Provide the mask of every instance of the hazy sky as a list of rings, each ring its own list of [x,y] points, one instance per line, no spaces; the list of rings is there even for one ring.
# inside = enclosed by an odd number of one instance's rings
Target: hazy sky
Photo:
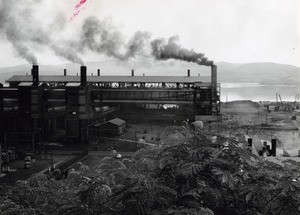
[[[210,59],[216,61],[225,61],[235,63],[260,62],[271,62],[288,64],[300,66],[300,0],[294,0],[168,0],[87,0],[85,7],[71,22],[66,22],[58,36],[64,40],[76,38],[80,33],[79,29],[84,19],[90,16],[96,16],[100,19],[109,19],[128,39],[138,30],[151,32],[153,38],[160,37],[169,37],[177,34],[183,47],[204,53]],[[36,23],[49,26],[53,25],[53,33],[59,29],[54,23],[62,16],[68,19],[72,16],[75,6],[79,0],[42,0],[38,7],[40,11],[35,17],[40,21]],[[26,63],[24,59],[18,57],[12,46],[3,34],[0,38],[0,67],[13,66]],[[57,64],[67,62],[58,57],[46,48],[41,47],[33,51],[36,55],[40,64]],[[107,57],[88,52],[78,54],[86,61],[96,61]],[[23,0],[12,0],[20,2]],[[22,17],[25,21],[27,17]],[[34,2],[39,0],[30,0]]]

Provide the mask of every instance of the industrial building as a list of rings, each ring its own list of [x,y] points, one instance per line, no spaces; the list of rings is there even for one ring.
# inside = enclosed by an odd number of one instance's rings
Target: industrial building
[[[217,82],[217,69],[215,65],[211,66],[211,76],[190,76],[190,69],[185,76],[135,76],[133,69],[130,76],[102,76],[99,69],[96,76],[88,76],[86,67],[81,65],[80,76],[68,76],[66,69],[61,76],[39,75],[39,69],[38,65],[33,65],[31,75],[15,75],[7,80],[9,87],[0,86],[0,141],[5,142],[21,140],[30,142],[33,138],[40,141],[53,141],[88,140],[89,136],[88,132],[89,126],[103,123],[117,117],[130,123],[137,123],[141,122],[158,123],[162,122],[173,123],[180,122],[184,120],[193,121],[199,120],[208,121],[218,121],[220,117],[220,86]]]
[[[103,134],[100,136],[117,136],[123,134],[125,131],[126,123],[127,122],[123,120],[118,118],[115,118],[113,119],[101,124],[99,127],[99,131]]]

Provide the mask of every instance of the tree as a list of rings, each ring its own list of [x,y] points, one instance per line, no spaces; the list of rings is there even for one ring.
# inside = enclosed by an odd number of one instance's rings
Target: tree
[[[299,214],[300,183],[297,179],[299,178],[299,162],[288,160],[278,164],[266,161],[254,155],[247,148],[240,148],[235,140],[219,136],[220,142],[212,143],[208,137],[210,133],[202,132],[195,134],[184,131],[189,137],[189,142],[170,146],[143,148],[136,152],[132,158],[105,157],[99,164],[97,173],[91,178],[87,178],[84,172],[71,172],[66,179],[57,180],[41,175],[34,175],[28,180],[18,182],[10,191],[8,197],[1,201],[1,214],[77,214],[102,214],[194,214],[199,215],[206,214],[243,214],[268,214],[272,215],[289,214]]]

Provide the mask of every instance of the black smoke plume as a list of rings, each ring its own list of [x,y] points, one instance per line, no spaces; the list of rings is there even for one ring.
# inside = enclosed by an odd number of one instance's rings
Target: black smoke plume
[[[212,66],[213,65],[213,61],[208,60],[204,55],[204,54],[196,52],[193,50],[189,50],[180,46],[178,43],[179,38],[178,36],[174,36],[170,38],[169,39],[167,43],[164,39],[156,39],[151,42],[152,52],[153,56],[158,60],[163,60],[174,59],[179,60],[196,63],[200,65]]]
[[[150,40],[151,36],[150,32],[143,32],[139,31],[135,33],[131,39],[127,42],[124,41],[124,36],[111,25],[104,21],[100,21],[95,17],[89,17],[83,22],[81,37],[81,49],[87,48],[100,54],[104,54],[108,56],[114,57],[120,60],[127,60],[135,57],[138,55],[149,57],[149,51],[146,49],[150,49],[150,55],[157,60],[164,60],[173,59],[196,63],[200,65],[212,66],[214,62],[209,60],[201,53],[181,47],[178,43],[180,37],[176,36],[170,37],[166,43],[166,39],[158,39]]]

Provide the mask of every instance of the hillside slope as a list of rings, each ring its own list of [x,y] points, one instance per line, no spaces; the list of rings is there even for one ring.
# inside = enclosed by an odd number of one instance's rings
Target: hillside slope
[[[225,62],[216,62],[218,69],[218,80],[221,84],[222,82],[241,83],[259,83],[269,85],[279,85],[277,84],[287,85],[291,84],[296,85],[300,84],[300,68],[296,66],[273,63],[257,63],[237,64]],[[101,69],[101,75],[124,75],[128,76],[131,75],[131,69],[135,69],[135,75],[164,76],[162,75],[179,76],[183,76],[187,75],[187,69],[191,69],[191,76],[204,75],[210,75],[210,67],[204,66],[200,66],[196,64],[172,60],[166,61],[139,60],[123,62],[113,59],[109,59],[99,62],[90,62],[86,63],[89,76],[92,72],[95,76],[97,73],[97,68]],[[80,72],[80,65],[68,63],[70,64],[56,65],[40,65],[40,74],[43,75],[63,75],[63,69],[66,68],[68,75],[75,75]],[[31,65],[19,65],[21,66],[0,68],[0,83],[4,83],[9,78],[14,75],[26,74],[26,73],[30,74]]]

